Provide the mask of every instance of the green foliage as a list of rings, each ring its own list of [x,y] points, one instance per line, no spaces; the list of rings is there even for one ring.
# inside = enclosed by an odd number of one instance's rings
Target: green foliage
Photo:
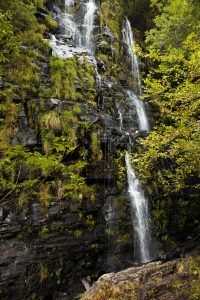
[[[119,151],[117,151],[116,156],[116,158],[114,160],[115,173],[117,180],[117,184],[120,189],[123,189],[126,183],[126,169],[124,161],[125,161],[125,152]]]
[[[19,114],[21,110],[21,106],[14,103],[9,99],[10,97],[9,93],[7,93],[5,101],[0,104],[0,148],[2,149],[7,148],[8,145],[11,139],[17,132],[16,123],[18,114]],[[5,97],[5,92],[4,95]]]
[[[56,22],[53,18],[49,17],[47,17],[45,20],[45,22],[48,27],[48,28],[53,29],[57,28],[58,26],[57,20]]]
[[[1,59],[4,63],[4,75],[6,80],[10,82],[10,85],[3,90],[3,96],[6,96],[12,90],[13,94],[11,100],[13,97],[21,99],[23,101],[28,97],[26,96],[37,92],[38,85],[40,84],[39,68],[37,62],[39,60],[43,57],[40,51],[44,52],[48,49],[46,44],[44,42],[43,34],[46,29],[45,25],[38,22],[37,18],[35,17],[36,9],[36,3],[21,0],[15,1],[6,1],[2,0],[0,4],[0,9],[2,9],[0,19],[2,31],[1,30],[0,42],[2,50],[1,53]]]
[[[93,125],[79,119],[83,109],[87,108],[84,104],[72,103],[76,101],[84,102],[90,105],[96,105],[97,92],[95,79],[96,75],[95,69],[85,57],[82,62],[74,58],[63,60],[58,57],[51,57],[49,62],[48,43],[44,41],[44,33],[49,29],[54,29],[58,26],[49,13],[45,20],[37,19],[37,6],[41,7],[48,13],[43,0],[24,0],[10,1],[2,0],[0,4],[0,49],[0,78],[5,84],[0,94],[1,98],[0,111],[0,205],[11,202],[15,203],[26,213],[33,201],[37,201],[40,205],[45,218],[48,218],[48,208],[56,203],[62,208],[62,201],[74,201],[78,206],[83,201],[94,202],[95,196],[95,187],[87,185],[84,175],[88,164],[92,163],[89,159],[93,154],[99,161],[101,157],[100,142],[94,143],[92,149],[85,147],[84,142],[92,130]],[[19,129],[22,118],[27,118],[28,126],[37,133],[38,144],[33,147],[19,145],[15,146],[13,142]],[[72,101],[66,109],[62,107],[57,109],[47,107],[47,99],[54,97]],[[51,228],[44,225],[38,230],[38,238],[45,242],[49,237]],[[48,63],[51,77],[51,86],[45,83],[42,75],[41,68]],[[42,284],[48,277],[49,271],[45,265],[40,266],[40,280]],[[94,218],[90,215],[85,217],[84,223],[91,231],[95,223]],[[81,238],[83,232],[77,229],[71,234],[77,238]],[[57,283],[60,283],[60,274],[56,273]]]
[[[41,127],[46,129],[49,130],[55,134],[59,134],[61,131],[62,126],[60,117],[59,116],[55,111],[51,111],[51,112],[44,114],[41,119]]]
[[[1,27],[0,36],[0,50],[1,48],[0,55],[0,64],[4,63],[9,61],[10,55],[17,51],[18,49],[16,39],[13,32],[13,27],[10,20],[11,20],[11,16],[9,12],[5,13],[4,13],[0,11],[0,29]],[[0,68],[0,72],[2,71]]]
[[[118,40],[120,34],[122,17],[123,11],[121,4],[119,0],[115,0],[113,1],[103,1],[101,5],[101,27],[102,27],[107,24],[110,27],[111,31]]]
[[[49,277],[49,273],[48,269],[46,265],[41,265],[40,268],[40,282],[42,283]]]
[[[51,57],[50,64],[51,72],[52,88],[52,92],[51,92],[53,97],[63,98],[67,100],[76,100],[77,98],[77,94],[75,84],[75,80],[77,76],[76,70],[76,66],[74,58],[70,58],[66,60],[62,60],[61,58],[57,57]]]
[[[67,174],[69,178],[66,184],[64,185],[65,195],[68,199],[75,201],[79,201],[80,202],[85,198],[92,202],[94,201],[94,189],[91,187],[87,186],[85,182],[85,178],[80,175],[82,169],[88,164],[82,161],[78,161],[76,164],[72,164],[72,165],[68,167],[68,171]]]
[[[69,58],[65,60],[58,57],[51,57],[50,63],[51,77],[52,84],[51,91],[51,96],[61,98],[72,101],[86,101],[89,103],[93,102],[96,95],[96,90],[94,89],[95,79],[95,71],[93,67],[89,64],[87,60],[84,60],[82,64],[78,59],[74,58]],[[80,94],[78,90],[80,84],[83,95]]]
[[[1,9],[5,11],[10,10],[12,14],[12,20],[14,27],[15,32],[17,33],[21,31],[27,31],[37,26],[37,20],[35,16],[36,10],[36,8],[32,1],[28,3],[26,1],[20,0],[12,0],[8,1],[6,0],[2,0],[0,6]]]
[[[189,222],[193,222],[191,218],[192,211],[196,212],[198,206],[196,201],[188,200],[186,195],[193,193],[198,195],[200,187],[198,183],[200,166],[199,160],[200,154],[200,126],[198,117],[200,109],[199,84],[200,67],[199,60],[200,55],[199,16],[199,1],[184,1],[176,0],[174,1],[168,1],[166,5],[162,7],[161,14],[155,18],[155,27],[147,35],[148,52],[147,57],[151,63],[150,71],[145,82],[146,84],[145,97],[150,101],[157,111],[157,119],[153,130],[146,139],[140,139],[141,146],[134,158],[140,176],[145,183],[149,185],[152,194],[161,193],[165,198],[163,206],[156,208],[156,201],[154,205],[154,214],[160,234],[167,232],[168,222],[172,221],[182,231]],[[173,206],[169,199],[170,195],[176,195],[176,210],[173,211]],[[198,219],[198,213],[193,216]],[[185,195],[183,198],[179,195]],[[175,222],[178,218],[179,222]]]
[[[151,42],[151,47],[155,49],[166,49],[166,51],[168,47],[181,47],[182,41],[183,43],[185,39],[191,32],[196,25],[198,25],[200,16],[199,5],[198,1],[185,0],[187,1],[175,0],[169,0],[165,6],[162,1],[159,3],[164,5],[162,10],[162,13],[155,18],[155,22],[156,26],[149,32],[147,36],[147,41]]]
[[[98,164],[98,162],[100,162],[102,158],[102,151],[100,147],[100,142],[98,138],[98,136],[96,132],[92,132],[91,135],[91,144],[92,158],[94,164]]]
[[[13,57],[13,61],[11,66],[7,70],[7,77],[11,82],[15,83],[18,87],[16,91],[17,95],[21,98],[20,99],[24,101],[29,93],[35,93],[37,84],[39,84],[40,80],[39,74],[38,73],[40,69],[35,63],[35,57],[31,55],[32,54],[27,52],[29,51],[26,51],[22,54],[18,54]]]

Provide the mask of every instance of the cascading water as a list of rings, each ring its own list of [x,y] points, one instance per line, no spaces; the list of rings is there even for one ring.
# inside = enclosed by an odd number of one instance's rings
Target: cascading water
[[[89,0],[86,4],[86,10],[87,10],[84,18],[84,22],[83,26],[85,30],[85,35],[84,46],[86,46],[86,48],[90,49],[91,45],[92,45],[91,40],[92,33],[94,28],[94,20],[95,12],[97,8],[97,7],[94,0]]]
[[[142,93],[141,82],[140,78],[139,63],[138,58],[136,54],[136,45],[134,40],[133,33],[129,20],[126,18],[125,17],[124,23],[122,29],[123,42],[126,44],[127,48],[128,54],[131,60],[131,68],[134,78],[134,79],[136,82],[136,90],[139,95],[143,94]]]
[[[143,263],[150,261],[152,259],[150,251],[151,241],[151,236],[149,223],[149,219],[148,202],[145,196],[139,181],[136,176],[131,166],[130,157],[128,151],[125,158],[127,170],[127,176],[128,180],[129,192],[131,203],[131,210],[133,222],[133,228],[135,235],[135,240],[134,238],[135,246],[135,253],[139,261]]]
[[[132,100],[134,105],[135,105],[138,118],[138,121],[140,130],[144,130],[149,131],[150,128],[147,116],[145,110],[144,106],[144,102],[140,100],[139,96],[141,96],[142,92],[140,75],[139,66],[139,61],[136,52],[136,45],[134,39],[133,33],[130,22],[127,18],[125,18],[122,29],[122,33],[124,44],[125,42],[128,52],[128,54],[131,60],[131,69],[133,74],[133,78],[135,83],[135,90],[134,92],[129,90],[127,91],[128,97]]]
[[[120,131],[122,131],[123,123],[123,116],[121,111],[119,110],[118,109],[119,119],[118,117],[119,121],[119,125]]]
[[[122,29],[122,32],[123,40],[126,45],[128,52],[128,54],[131,60],[131,69],[133,73],[133,78],[136,83],[136,86],[134,92],[130,90],[127,91],[127,94],[134,104],[135,105],[138,118],[138,121],[140,130],[145,130],[149,132],[150,128],[148,120],[143,101],[141,101],[139,97],[141,96],[142,92],[140,75],[139,66],[139,61],[136,52],[136,45],[134,39],[133,33],[129,20],[125,18]]]
[[[101,91],[101,77],[98,71],[97,62],[93,53],[92,48],[92,34],[94,27],[95,10],[98,10],[94,0],[88,0],[88,2],[82,4],[83,8],[85,5],[86,10],[83,22],[81,24],[75,21],[75,19],[72,13],[71,8],[75,2],[74,0],[65,0],[65,8],[62,12],[58,7],[54,7],[55,12],[54,13],[55,18],[58,22],[60,26],[60,34],[56,36],[51,34],[50,46],[51,45],[53,55],[57,55],[64,59],[71,57],[78,57],[81,62],[87,57],[89,63],[94,66],[96,73],[96,80],[99,91]]]
[[[134,104],[135,105],[138,119],[139,128],[140,130],[149,131],[150,129],[150,128],[148,120],[144,106],[143,100],[142,102],[137,95],[132,92],[133,91],[128,90],[127,93],[128,97],[131,99]]]
[[[79,44],[81,39],[81,35],[78,29],[76,24],[73,19],[71,15],[65,12],[65,13],[60,14],[59,21],[60,24],[63,29],[64,34],[66,38],[71,39],[71,41],[75,43],[75,45],[77,45]]]
[[[65,0],[65,7],[68,8],[74,5],[74,0]]]
[[[78,47],[81,45],[82,36],[80,32],[76,23],[73,18],[73,15],[69,13],[69,9],[74,3],[74,1],[70,0],[66,0],[65,3],[65,10],[63,11],[57,7],[54,7],[54,16],[60,26],[60,34],[55,37],[53,34],[51,37],[50,44],[52,48],[53,55],[57,55],[64,59],[69,57],[73,57],[75,53],[79,51]]]
[[[86,8],[84,17],[81,24],[75,22],[76,18],[72,14],[73,10],[70,9],[74,4],[74,0],[65,0],[65,11],[61,12],[58,8],[56,12],[56,17],[60,25],[60,34],[56,36],[52,35],[51,43],[54,54],[66,58],[72,56],[76,56],[81,60],[87,57],[89,62],[95,67],[97,85],[100,92],[101,90],[101,77],[98,71],[97,62],[94,55],[92,39],[92,35],[94,28],[94,20],[97,7],[94,0],[88,0],[87,3],[82,3],[82,7]],[[138,256],[140,262],[145,262],[151,260],[150,249],[150,233],[148,219],[148,205],[138,180],[135,175],[130,163],[130,156],[127,152],[126,157],[127,172],[129,187],[129,191],[131,202],[133,222],[135,233],[135,249],[138,250]],[[125,91],[134,104],[137,110],[138,120],[140,130],[149,130],[149,126],[143,103],[139,98],[141,94],[141,86],[138,57],[135,53],[135,44],[129,21],[126,18],[122,31],[124,43],[127,45],[128,53],[132,63],[131,64],[132,71],[136,85],[136,91]],[[115,213],[116,213],[111,201],[109,202],[107,214],[107,223],[111,230],[116,226],[115,222],[117,222],[114,217]],[[119,127],[121,132],[123,127],[123,114],[119,108],[118,113]],[[100,99],[98,107],[103,107],[103,100],[101,105]],[[112,244],[113,240],[109,242]]]
[[[137,257],[138,261],[144,263],[152,260],[152,241],[149,222],[148,199],[145,197],[144,192],[138,179],[137,179],[131,164],[130,155],[127,151],[125,158],[127,173],[129,193],[131,204],[131,209],[132,219],[134,234],[134,244],[135,256]],[[127,47],[128,53],[131,60],[131,65],[133,76],[135,83],[135,91],[128,90],[127,94],[135,106],[138,119],[139,130],[149,131],[150,128],[147,116],[145,110],[143,101],[140,100],[139,96],[141,96],[142,92],[140,76],[139,67],[139,62],[138,58],[136,54],[136,47],[134,39],[133,34],[129,20],[126,18],[124,22],[122,30],[123,40]]]

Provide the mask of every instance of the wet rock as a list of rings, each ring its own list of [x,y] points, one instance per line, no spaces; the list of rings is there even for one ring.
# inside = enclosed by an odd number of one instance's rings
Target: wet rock
[[[112,41],[114,41],[114,37],[109,27],[106,25],[103,30],[102,35],[103,35],[108,38]]]
[[[17,133],[13,139],[12,143],[16,146],[21,144],[25,146],[33,146],[37,144],[38,143],[36,134],[34,129],[29,128],[27,127],[22,130],[21,130]]]

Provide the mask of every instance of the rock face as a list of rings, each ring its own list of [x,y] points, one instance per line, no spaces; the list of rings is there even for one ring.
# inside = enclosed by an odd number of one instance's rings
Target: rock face
[[[155,262],[139,267],[130,268],[126,270],[116,273],[104,274],[81,298],[81,300],[121,299],[126,300],[141,300],[158,299],[163,300],[167,299],[171,300],[180,299],[196,299],[200,296],[198,271],[199,265],[199,259],[186,258],[184,259],[180,259],[164,263],[160,262]]]
[[[84,291],[89,282],[93,282],[106,272],[117,271],[134,264],[134,250],[130,206],[125,177],[124,158],[123,154],[127,149],[127,143],[131,139],[133,148],[137,146],[137,138],[147,134],[143,131],[139,131],[136,109],[127,93],[131,87],[129,63],[125,56],[120,34],[122,20],[117,18],[117,25],[109,16],[105,21],[107,1],[96,1],[97,7],[100,2],[104,4],[95,11],[95,22],[93,38],[95,58],[88,49],[75,47],[71,34],[76,34],[79,26],[84,19],[86,1],[71,1],[75,5],[70,9],[73,15],[73,21],[64,10],[64,0],[50,1],[49,6],[55,19],[62,25],[63,19],[58,17],[59,12],[66,21],[73,22],[73,32],[66,32],[60,27],[47,34],[53,48],[40,62],[40,90],[36,87],[34,93],[28,93],[26,101],[21,104],[20,99],[14,99],[20,111],[16,123],[17,131],[12,140],[12,146],[23,145],[29,154],[35,151],[40,159],[49,157],[48,148],[45,153],[44,137],[49,138],[51,147],[52,132],[47,131],[51,125],[47,120],[43,121],[46,127],[42,129],[41,120],[45,114],[63,117],[64,113],[69,113],[64,123],[74,116],[69,114],[77,104],[76,111],[77,124],[71,123],[68,129],[77,130],[77,145],[69,155],[64,152],[61,162],[67,167],[72,166],[80,159],[79,150],[87,150],[89,158],[86,165],[80,172],[89,188],[94,189],[94,196],[91,201],[77,191],[78,199],[72,200],[77,186],[70,197],[63,192],[62,184],[67,182],[69,174],[59,175],[57,171],[43,174],[39,168],[30,170],[22,165],[19,169],[16,182],[23,189],[24,180],[38,180],[37,185],[27,191],[25,186],[26,200],[14,191],[9,192],[1,199],[0,216],[0,298],[6,300],[37,299],[73,300],[77,294]],[[158,272],[164,278],[172,273],[177,263],[173,262],[168,264],[154,263],[148,267],[134,268],[115,275],[109,275],[108,284],[120,284],[122,276],[133,278],[136,282],[144,280],[144,287],[151,283],[145,281],[149,271],[155,278]],[[70,60],[71,65],[67,69],[71,76],[61,84],[61,95],[50,92],[53,85],[51,62],[52,54],[59,54],[61,50]],[[91,141],[92,132],[97,139],[93,152],[98,148],[101,158],[97,163],[96,157],[92,159]],[[73,85],[75,97],[62,94],[62,88]],[[79,67],[73,83],[69,80],[73,75],[74,60]],[[120,8],[109,3],[108,11],[116,11]],[[145,292],[141,287],[141,299],[147,299]],[[42,10],[37,16],[45,18]],[[61,136],[59,131],[56,137],[58,141]],[[58,60],[57,69],[63,62]],[[118,32],[111,32],[117,27]],[[0,81],[0,86],[6,85]],[[149,107],[145,105],[150,115]],[[55,1],[58,7],[54,7]]]
[[[89,166],[85,168],[82,175],[86,178],[87,185],[95,190],[95,198],[92,202],[81,196],[81,201],[71,201],[68,197],[64,196],[60,184],[65,178],[57,177],[56,173],[43,177],[39,171],[35,176],[40,178],[39,188],[46,185],[50,186],[50,201],[45,202],[45,196],[38,197],[34,190],[28,193],[25,201],[11,193],[2,199],[0,214],[0,232],[1,236],[0,251],[0,266],[1,270],[0,299],[65,299],[72,300],[77,293],[84,290],[85,277],[93,282],[103,273],[127,267],[134,262],[132,229],[126,184],[122,183],[120,189],[117,180],[117,150],[124,151],[127,146],[128,134],[134,137],[138,128],[136,110],[127,96],[126,89],[127,87],[125,69],[118,75],[116,68],[120,57],[112,43],[120,43],[106,24],[100,31],[100,17],[98,11],[95,11],[95,22],[93,39],[96,50],[95,56],[87,49],[75,45],[72,38],[78,39],[79,29],[84,36],[85,27],[79,28],[83,22],[86,9],[85,1],[75,1],[75,6],[70,9],[75,17],[71,18],[64,10],[64,1],[57,1],[57,7],[49,5],[54,17],[61,26],[47,37],[51,39],[52,55],[57,54],[64,58],[69,58],[83,66],[83,70],[79,68],[79,74],[71,83],[82,100],[78,101],[71,96],[64,100],[62,96],[51,96],[52,80],[50,72],[50,53],[39,63],[40,69],[40,77],[42,88],[42,95],[38,90],[33,94],[28,94],[26,101],[18,106],[22,109],[17,118],[17,131],[12,141],[13,146],[23,145],[27,152],[38,151],[42,153],[44,146],[41,124],[41,115],[45,114],[61,115],[66,112],[73,111],[75,104],[79,104],[78,122],[91,127],[98,136],[103,159],[98,164],[89,162]],[[63,158],[67,166],[77,160],[79,147],[85,147],[91,154],[91,131],[82,137],[78,134],[79,145],[72,154]],[[29,178],[30,170],[22,166],[18,173],[18,179],[20,183]],[[110,208],[114,217],[111,227],[109,226]],[[81,131],[81,125],[73,124],[73,129]],[[85,69],[93,75],[81,74]],[[125,116],[122,124],[120,117],[120,112]],[[115,203],[115,209],[108,205]],[[65,25],[72,29],[67,32]],[[113,74],[109,73],[113,64]],[[38,17],[45,17],[38,13]],[[16,99],[17,104],[21,101]]]

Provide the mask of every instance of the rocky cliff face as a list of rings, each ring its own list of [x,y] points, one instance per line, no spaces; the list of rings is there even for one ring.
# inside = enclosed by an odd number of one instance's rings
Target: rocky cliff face
[[[78,193],[77,198],[71,195],[65,196],[63,185],[67,182],[65,176],[56,171],[42,175],[41,171],[30,170],[25,166],[20,167],[17,182],[22,183],[30,177],[30,172],[34,173],[30,178],[39,178],[39,185],[26,195],[26,199],[19,197],[14,193],[5,198],[1,207],[0,218],[1,242],[0,246],[1,264],[1,289],[0,294],[3,299],[72,299],[77,292],[84,290],[83,279],[87,278],[92,281],[97,279],[99,275],[112,270],[126,267],[133,263],[133,240],[129,204],[125,182],[118,176],[121,157],[118,152],[126,149],[128,140],[127,131],[133,138],[140,133],[135,133],[138,128],[136,110],[127,94],[129,73],[128,62],[121,62],[124,52],[120,34],[121,19],[116,21],[117,31],[113,32],[104,19],[107,7],[100,9],[100,4],[96,4],[94,34],[92,38],[93,52],[88,51],[84,46],[80,49],[75,46],[72,39],[73,32],[67,32],[63,21],[67,21],[64,1],[59,2],[55,5],[49,5],[52,13],[59,26],[47,36],[52,47],[42,62],[37,62],[40,66],[40,83],[42,87],[33,94],[28,95],[25,103],[20,106],[20,112],[17,117],[17,131],[12,140],[13,146],[23,145],[27,151],[44,151],[47,158],[51,155],[51,139],[57,138],[58,144],[54,147],[59,147],[59,137],[64,137],[63,128],[71,117],[67,133],[73,141],[74,137],[71,127],[76,133],[76,144],[72,151],[62,157],[64,164],[70,166],[80,161],[80,149],[89,151],[87,166],[81,169],[81,174],[85,179],[87,187],[92,189],[94,195],[92,199]],[[83,24],[86,11],[85,2],[75,1],[74,6],[70,8],[73,20],[79,26]],[[62,70],[62,61],[53,55],[59,54],[60,49],[64,49],[62,54],[70,50],[69,56],[63,57],[71,64],[65,67],[67,71]],[[68,115],[64,121],[52,118],[56,116],[63,116],[67,111]],[[38,18],[44,18],[46,11],[39,11]],[[56,80],[60,76],[65,77],[59,86]],[[111,212],[114,217],[110,228],[109,223]],[[74,116],[69,115],[70,110],[75,116],[77,121],[73,121]],[[120,118],[122,113],[124,117],[122,126]],[[113,5],[113,9],[122,9]],[[76,194],[74,186],[72,193]],[[60,129],[59,122],[63,122]]]
[[[128,92],[136,86],[131,75],[130,60],[126,54],[127,50],[122,38],[121,29],[123,21],[123,10],[118,1],[96,1],[94,12],[94,25],[88,24],[85,16],[88,12],[87,4],[93,1],[58,1],[48,1],[50,13],[58,25],[44,34],[50,45],[44,57],[41,50],[35,66],[40,81],[32,84],[34,88],[23,97],[25,86],[16,85],[14,104],[18,107],[13,128],[11,143],[18,150],[10,159],[11,163],[19,157],[16,163],[17,172],[13,180],[8,169],[2,174],[5,180],[15,181],[9,192],[4,192],[0,213],[0,262],[1,272],[0,295],[2,299],[64,299],[71,300],[88,285],[104,273],[123,269],[135,263],[131,215],[126,180],[126,171],[124,163],[124,154],[131,139],[132,149],[137,147],[137,138],[147,133],[139,130],[136,108]],[[164,268],[160,263],[156,263],[147,268],[129,270],[131,274],[136,272],[140,278],[150,270],[153,277]],[[166,274],[171,274],[177,262],[167,264]],[[36,12],[39,19],[46,19],[47,9]],[[140,299],[148,299],[142,286]],[[10,81],[5,78],[3,88],[9,87]],[[147,114],[151,115],[149,106],[145,103]],[[86,32],[86,26],[92,27],[92,32]],[[144,281],[144,287],[150,283]],[[24,52],[30,50],[25,47]]]

